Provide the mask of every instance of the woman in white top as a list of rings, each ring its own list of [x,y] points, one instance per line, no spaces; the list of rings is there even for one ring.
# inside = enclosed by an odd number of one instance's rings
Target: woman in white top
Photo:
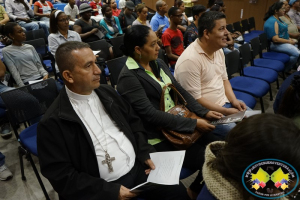
[[[144,5],[146,4],[138,4],[135,8],[136,13],[137,11],[138,17],[138,18],[134,21],[132,25],[145,25],[151,28],[151,26],[149,22],[149,20],[147,20],[148,10],[148,8]]]
[[[51,33],[48,37],[49,48],[52,55],[55,57],[55,53],[58,47],[62,44],[68,41],[81,41],[81,37],[80,36],[77,32],[69,30],[69,17],[63,12],[59,10],[55,10],[50,16],[50,33]],[[57,64],[55,67],[57,72],[58,72]]]

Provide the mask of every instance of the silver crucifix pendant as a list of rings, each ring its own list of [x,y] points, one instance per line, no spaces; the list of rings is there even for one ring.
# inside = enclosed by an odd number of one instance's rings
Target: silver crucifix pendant
[[[105,164],[107,164],[108,165],[109,173],[113,172],[112,160],[113,162],[115,159],[115,157],[110,157],[110,156],[105,150],[105,160],[102,161],[103,166]]]

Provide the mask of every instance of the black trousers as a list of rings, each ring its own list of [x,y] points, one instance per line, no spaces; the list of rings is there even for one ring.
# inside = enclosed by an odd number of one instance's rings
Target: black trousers
[[[180,181],[180,185],[158,185],[140,194],[138,197],[149,200],[187,200],[189,199],[186,188],[184,186]],[[118,183],[130,189],[133,188],[138,185],[147,181],[147,175],[145,174],[145,170],[148,167],[144,167],[140,162],[136,160],[135,163],[134,167],[128,173],[117,180],[112,182],[117,183]]]
[[[221,139],[211,133],[205,133],[198,141],[186,150],[185,158],[183,163],[183,167],[193,170],[200,170],[200,171],[197,176],[193,183],[190,185],[190,189],[198,194],[201,190],[203,185],[199,183],[203,180],[202,171],[202,167],[204,163],[205,159],[204,160],[205,149],[208,144],[214,141],[216,141],[221,140]],[[155,145],[154,146],[157,152],[166,151],[174,151],[178,150],[168,141],[166,140],[164,141],[159,143]]]

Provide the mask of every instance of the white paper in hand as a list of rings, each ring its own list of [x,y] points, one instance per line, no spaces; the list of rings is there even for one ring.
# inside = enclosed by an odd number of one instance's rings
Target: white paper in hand
[[[165,185],[174,185],[179,184],[179,178],[184,158],[185,154],[185,150],[182,151],[158,152],[150,154],[150,157],[153,162],[155,166],[155,170],[151,170],[146,182],[139,185],[131,189],[130,191],[136,192],[140,192],[142,189],[147,187],[148,183],[153,183]],[[149,186],[153,186],[153,184]]]

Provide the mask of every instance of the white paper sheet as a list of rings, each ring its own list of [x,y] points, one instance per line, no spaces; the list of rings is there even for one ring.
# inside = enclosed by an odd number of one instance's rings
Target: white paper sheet
[[[261,110],[247,110],[245,113],[245,118],[247,118],[254,115],[261,114]]]
[[[30,84],[36,83],[44,80],[42,79],[38,79],[40,80],[28,81],[29,85]]]
[[[98,54],[98,53],[102,51],[100,50],[96,51],[93,51],[94,55]]]
[[[135,190],[141,186],[149,182],[158,184],[167,185],[174,185],[179,184],[179,178],[184,158],[185,154],[185,150],[182,151],[158,152],[150,154],[150,157],[153,162],[155,166],[155,170],[151,170],[146,183],[143,183],[131,189],[131,191]]]

